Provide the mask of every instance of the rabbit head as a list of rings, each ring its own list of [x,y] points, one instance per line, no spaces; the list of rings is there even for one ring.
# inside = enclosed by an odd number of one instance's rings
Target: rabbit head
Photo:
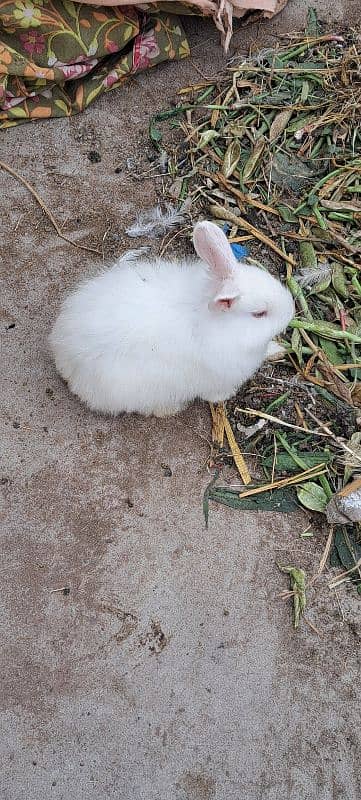
[[[294,303],[290,292],[276,279],[266,271],[258,267],[237,261],[223,231],[213,222],[200,222],[194,227],[193,241],[196,252],[206,266],[208,282],[207,297],[209,313],[217,315],[222,314],[241,319],[249,330],[254,327],[257,334],[257,339],[270,339],[285,328],[294,314]]]

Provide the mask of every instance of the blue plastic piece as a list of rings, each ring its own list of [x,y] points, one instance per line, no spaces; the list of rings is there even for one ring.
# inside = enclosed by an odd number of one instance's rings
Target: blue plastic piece
[[[248,256],[249,252],[248,248],[238,243],[231,243],[231,248],[237,260],[239,261]]]
[[[239,261],[248,256],[249,256],[249,252],[248,248],[238,243],[231,243],[230,246],[237,260]],[[223,232],[227,235],[231,229],[231,226],[226,222],[223,227]]]

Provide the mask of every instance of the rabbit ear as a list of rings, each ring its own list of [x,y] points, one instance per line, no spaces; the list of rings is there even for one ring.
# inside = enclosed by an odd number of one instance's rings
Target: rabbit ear
[[[240,291],[238,286],[234,280],[231,277],[223,281],[219,292],[217,293],[212,302],[213,307],[217,308],[221,310],[226,311],[232,307],[234,302],[239,299],[240,295]]]
[[[196,224],[193,234],[193,239],[194,247],[198,255],[202,260],[206,261],[212,271],[218,278],[223,279],[229,277],[233,270],[237,265],[237,261],[231,249],[228,241],[222,230],[214,223],[205,221]]]

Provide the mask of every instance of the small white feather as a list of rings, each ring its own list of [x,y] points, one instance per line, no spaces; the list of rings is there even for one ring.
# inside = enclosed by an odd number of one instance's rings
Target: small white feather
[[[328,278],[331,273],[331,269],[330,265],[327,261],[325,262],[319,262],[316,268],[304,268],[300,270],[295,276],[295,278],[301,287],[310,287],[322,282]]]
[[[184,222],[184,214],[169,203],[164,210],[159,206],[138,215],[134,224],[126,231],[127,235],[133,238],[144,236],[155,238],[165,234],[174,227]]]
[[[150,247],[145,246],[135,249],[129,250],[122,254],[117,260],[117,264],[124,262],[128,263],[128,262],[136,260],[141,256],[149,252]]]

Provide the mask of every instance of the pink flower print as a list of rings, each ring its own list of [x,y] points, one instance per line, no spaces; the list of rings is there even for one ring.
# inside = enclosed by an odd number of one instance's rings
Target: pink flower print
[[[88,56],[82,55],[78,56],[71,62],[65,63],[58,60],[57,59],[54,53],[48,58],[48,67],[54,67],[61,68],[65,66],[71,66],[79,64],[84,65],[88,64],[92,67],[98,63],[98,60]]]
[[[12,93],[6,90],[5,95],[5,101],[6,102],[2,103],[1,108],[3,111],[7,111],[23,102],[24,98],[22,97],[17,97]]]
[[[140,34],[135,38],[133,50],[133,71],[147,68],[150,64],[152,59],[155,59],[160,53],[155,37],[154,29],[144,34]]]
[[[89,73],[98,62],[98,59],[84,59],[85,63],[75,63],[65,64],[59,61],[55,61],[53,67],[59,70],[63,75],[66,80],[78,78]]]
[[[110,40],[108,40],[105,42],[105,46],[108,52],[113,53],[117,52],[119,49],[119,45],[114,42]]]
[[[31,30],[26,33],[21,33],[19,37],[23,46],[25,51],[31,55],[37,54],[41,54],[45,48],[45,40],[44,36],[35,30]]]
[[[119,75],[118,75],[116,70],[114,69],[108,73],[102,82],[104,87],[108,89],[110,89],[114,84],[120,80]]]

